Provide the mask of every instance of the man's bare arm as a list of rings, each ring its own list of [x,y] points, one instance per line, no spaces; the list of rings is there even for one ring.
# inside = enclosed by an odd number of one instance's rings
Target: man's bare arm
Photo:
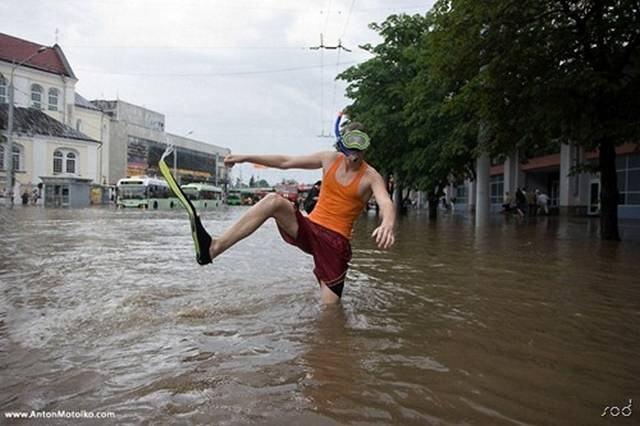
[[[315,169],[322,168],[329,159],[329,157],[335,155],[335,152],[319,152],[308,155],[300,156],[276,155],[230,155],[224,158],[224,162],[227,167],[231,167],[237,163],[249,162],[269,167],[281,169],[290,169],[294,168],[303,169]]]
[[[376,238],[376,242],[379,248],[388,249],[395,243],[394,226],[395,228],[396,213],[394,205],[389,195],[384,181],[378,172],[374,172],[371,176],[371,189],[380,208],[380,212],[382,216],[382,223],[373,231],[372,236]]]

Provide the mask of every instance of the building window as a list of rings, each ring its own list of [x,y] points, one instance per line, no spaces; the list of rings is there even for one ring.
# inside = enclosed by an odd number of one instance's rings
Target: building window
[[[8,96],[7,81],[4,77],[4,76],[0,74],[0,103],[8,103]]]
[[[504,191],[504,175],[500,175],[490,176],[490,200],[491,204],[502,204],[504,197],[503,193]]]
[[[58,99],[59,93],[58,89],[54,88],[50,88],[48,92],[48,109],[52,111],[57,111],[58,109]]]
[[[21,170],[22,149],[23,148],[19,145],[14,144],[12,148],[13,154],[13,170]],[[0,168],[4,170],[5,168],[5,146],[0,144]]]
[[[455,203],[457,204],[466,205],[468,202],[468,186],[465,182],[464,184],[458,185],[456,186],[455,193]]]
[[[81,130],[81,119],[78,119],[76,122],[76,129],[79,133]]]
[[[12,148],[13,154],[13,166],[14,170],[20,170],[21,158],[22,151],[20,146],[14,144]],[[0,144],[0,169],[5,169],[5,146]]]
[[[22,152],[21,147],[15,145],[11,148],[13,148],[13,170],[22,170],[21,167],[21,156]]]
[[[57,150],[54,153],[53,158],[54,156],[53,163],[53,170],[54,174],[58,173],[62,173],[62,169],[64,154],[61,152]]]
[[[616,157],[617,181],[618,179],[619,203],[621,205],[640,205],[640,154],[636,153],[635,154],[620,156]]]
[[[74,173],[75,175],[76,165],[76,156],[74,153],[70,152],[66,154],[66,163],[67,173]]]
[[[65,173],[72,174],[76,174],[76,172],[79,168],[77,163],[78,159],[77,153],[73,151],[64,149],[59,149],[54,152],[53,157],[53,173],[56,174]]]
[[[42,88],[41,86],[37,84],[33,84],[31,87],[31,106],[34,108],[38,109],[42,109]]]

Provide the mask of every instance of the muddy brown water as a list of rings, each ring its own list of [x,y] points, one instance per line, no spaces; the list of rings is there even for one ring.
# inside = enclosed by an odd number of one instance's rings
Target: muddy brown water
[[[15,207],[0,211],[0,424],[26,424],[30,422],[5,420],[3,412],[22,410],[111,411],[117,417],[104,423],[133,424],[492,424],[627,424],[640,415],[640,244],[635,240],[614,243],[598,242],[595,220],[542,218],[523,221],[495,216],[487,228],[477,229],[465,215],[444,216],[434,225],[423,214],[411,214],[399,222],[396,246],[389,252],[378,251],[369,236],[377,223],[374,214],[363,215],[355,227],[353,262],[341,306],[321,306],[310,257],[283,243],[271,222],[206,268],[196,265],[184,212],[117,211],[105,208],[66,210]],[[244,211],[243,207],[204,214],[204,223],[215,235],[224,229]],[[625,405],[632,399],[632,418],[603,419],[604,408]],[[73,424],[97,424],[88,420],[73,420]],[[65,424],[70,421],[50,420],[46,424]]]

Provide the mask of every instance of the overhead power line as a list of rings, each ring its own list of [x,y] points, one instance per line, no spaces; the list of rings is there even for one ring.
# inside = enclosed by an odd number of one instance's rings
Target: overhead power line
[[[345,36],[350,19],[350,17],[352,13],[354,5],[356,0],[352,0],[352,2],[348,11],[344,27],[339,39],[341,39]]]
[[[226,46],[222,45],[218,46],[212,45],[82,45],[66,44],[63,48],[84,49],[160,49],[184,49],[207,50],[305,50],[308,48],[304,46]]]
[[[306,66],[282,68],[277,69],[263,70],[236,71],[220,72],[188,73],[166,73],[144,72],[118,72],[78,68],[79,71],[101,74],[113,75],[136,76],[163,77],[198,77],[221,76],[234,76],[277,73],[282,72],[287,72],[311,69],[319,68],[323,65],[309,65],[311,66]],[[340,65],[351,65],[357,63],[357,61],[341,62]]]

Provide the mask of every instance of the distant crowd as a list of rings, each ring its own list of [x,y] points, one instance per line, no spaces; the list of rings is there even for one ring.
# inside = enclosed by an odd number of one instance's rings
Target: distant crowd
[[[550,197],[546,194],[537,189],[534,191],[530,191],[525,188],[517,188],[515,192],[509,193],[510,192],[505,193],[502,213],[515,213],[522,217],[526,215],[530,216],[543,214],[545,215],[549,215],[549,207]]]

